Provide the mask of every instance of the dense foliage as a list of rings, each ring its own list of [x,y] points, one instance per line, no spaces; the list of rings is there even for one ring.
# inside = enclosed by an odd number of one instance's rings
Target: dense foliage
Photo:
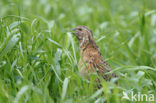
[[[52,102],[61,103],[90,103],[94,102],[99,103],[105,102],[110,103],[130,103],[133,101],[122,99],[123,91],[130,95],[130,92],[145,94],[154,94],[156,103],[156,26],[156,0],[0,0],[0,76],[0,103],[54,103]],[[99,90],[95,89],[95,84],[94,80],[98,74],[90,74],[90,82],[79,74],[77,65],[80,57],[80,51],[77,39],[71,34],[71,29],[79,25],[84,25],[90,28],[103,56],[113,69],[113,72],[117,73],[119,77],[108,82],[104,81],[101,82],[102,86]],[[118,84],[113,83],[118,80]],[[145,98],[142,103],[146,103]]]

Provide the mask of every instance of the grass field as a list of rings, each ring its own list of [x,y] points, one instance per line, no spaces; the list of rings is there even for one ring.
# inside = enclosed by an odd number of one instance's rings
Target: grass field
[[[123,95],[123,90],[130,98],[132,90],[136,94],[147,94],[148,103],[156,103],[156,0],[0,0],[0,103],[95,103],[134,103],[138,101],[138,97],[136,97],[137,101],[131,99],[131,100],[122,99]],[[71,32],[72,29],[78,25],[84,25],[90,28],[103,56],[113,69],[112,72],[117,73],[119,77],[117,79],[113,79],[109,82],[101,81],[102,87],[100,90],[95,89],[95,81],[96,73],[91,75],[91,80],[90,81],[80,76],[77,65],[80,57],[80,51],[78,42]],[[154,100],[150,102],[150,93],[155,96]],[[147,103],[145,95],[143,99],[140,103]],[[118,84],[113,83],[118,80]]]

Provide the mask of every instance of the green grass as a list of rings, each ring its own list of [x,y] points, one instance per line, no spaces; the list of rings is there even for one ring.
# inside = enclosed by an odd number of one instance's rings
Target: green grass
[[[122,99],[123,91],[127,92],[134,91],[134,93],[150,94],[154,94],[156,99],[156,0],[0,0],[0,80],[0,103],[80,103],[126,103],[136,103],[131,101]],[[71,33],[71,29],[78,25],[84,25],[88,27],[92,30],[95,39],[105,60],[110,64],[113,69],[113,72],[117,73],[119,76],[117,80],[119,84],[115,84],[116,79],[109,82],[101,81],[102,88],[98,90],[94,88],[96,84],[94,81],[97,75],[95,74],[90,75],[91,79],[90,81],[80,76],[77,65],[80,57],[80,51],[78,41]],[[140,103],[147,103],[144,101]]]

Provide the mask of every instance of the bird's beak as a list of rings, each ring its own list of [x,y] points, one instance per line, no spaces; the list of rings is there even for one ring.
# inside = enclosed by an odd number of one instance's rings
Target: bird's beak
[[[72,30],[74,35],[77,35],[77,29],[75,28],[73,29]]]

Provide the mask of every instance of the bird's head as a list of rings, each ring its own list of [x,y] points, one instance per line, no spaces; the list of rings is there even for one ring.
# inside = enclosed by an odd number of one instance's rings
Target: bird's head
[[[92,40],[92,35],[93,37],[92,33],[93,32],[86,27],[84,26],[78,26],[75,28],[71,30],[75,31],[72,33],[76,36],[80,43],[84,41],[85,43],[85,41],[89,41]]]

